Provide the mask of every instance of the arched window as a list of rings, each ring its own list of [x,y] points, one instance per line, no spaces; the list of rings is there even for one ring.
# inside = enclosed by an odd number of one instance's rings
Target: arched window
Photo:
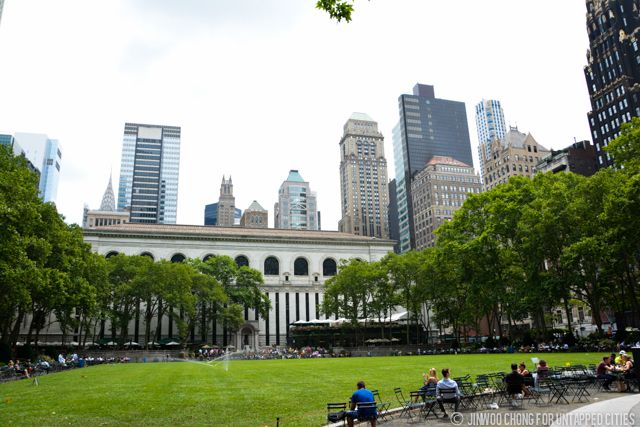
[[[279,263],[278,259],[272,256],[269,256],[264,262],[264,274],[267,275],[279,275]]]
[[[249,266],[249,261],[247,257],[243,255],[242,255],[235,257],[235,261],[238,267]]]
[[[337,273],[337,265],[335,260],[331,258],[328,258],[324,260],[323,265],[323,276],[327,277],[331,276],[335,276]]]
[[[182,254],[179,253],[175,254],[171,257],[171,262],[174,263],[180,263],[184,261],[185,261],[186,257]]]
[[[210,254],[208,254],[203,257],[203,261],[205,262],[211,258],[215,256],[216,255]]]
[[[295,260],[294,265],[294,275],[297,276],[308,276],[308,263],[306,259],[300,257]]]
[[[108,259],[119,254],[117,251],[111,251],[109,252],[105,255],[105,258]]]
[[[152,260],[155,260],[154,256],[149,252],[144,252],[139,255],[142,256],[148,257]]]

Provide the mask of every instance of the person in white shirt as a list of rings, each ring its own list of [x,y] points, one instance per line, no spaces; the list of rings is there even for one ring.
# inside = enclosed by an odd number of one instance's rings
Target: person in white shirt
[[[450,376],[450,371],[447,367],[441,370],[443,378],[436,384],[436,396],[439,406],[443,413],[445,418],[448,416],[444,407],[443,403],[453,403],[455,404],[454,408],[455,412],[458,412],[460,401],[460,392],[457,383],[449,378]]]

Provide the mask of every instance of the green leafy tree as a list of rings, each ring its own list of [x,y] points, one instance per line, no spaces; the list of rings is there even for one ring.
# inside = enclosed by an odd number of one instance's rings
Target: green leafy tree
[[[270,302],[266,293],[260,289],[264,282],[261,272],[246,266],[238,267],[233,259],[227,256],[213,256],[206,261],[194,260],[190,261],[197,270],[216,279],[221,286],[228,299],[222,304],[212,304],[212,315],[221,317],[223,321],[223,328],[226,342],[226,338],[229,333],[238,329],[244,322],[243,307],[255,308],[260,316],[266,317],[270,307]]]
[[[186,343],[187,331],[193,330],[198,322],[201,322],[201,333],[204,338],[208,333],[208,320],[213,314],[213,307],[218,307],[219,313],[224,313],[224,310],[219,308],[227,304],[229,299],[221,285],[214,277],[201,273],[194,269],[191,279],[191,291],[189,295],[184,295],[184,300],[179,304],[174,301],[174,305],[181,307],[183,312],[184,324],[182,329],[179,329],[183,345]],[[190,265],[194,260],[189,260]],[[232,324],[235,319],[231,319]]]
[[[325,282],[325,296],[323,304],[323,312],[328,315],[334,314],[339,317],[343,317],[349,320],[353,327],[358,328],[359,324],[358,320],[367,317],[366,304],[371,298],[372,290],[367,281],[368,263],[358,259],[341,260],[338,274],[332,277]]]
[[[139,308],[140,296],[140,290],[138,286],[145,276],[153,266],[153,261],[149,257],[141,256],[128,256],[123,254],[119,254],[108,259],[108,274],[110,291],[109,300],[110,317],[112,328],[111,335],[113,339],[117,339],[120,346],[124,345],[128,332],[128,327],[129,323],[134,317]]]
[[[422,304],[422,300],[419,295],[420,291],[417,285],[422,260],[419,252],[411,251],[401,256],[393,253],[386,255],[381,261],[382,266],[386,269],[389,280],[396,291],[399,299],[408,312],[408,320],[406,328],[406,343],[411,342],[410,331],[410,322],[417,324],[421,314]]]
[[[316,6],[318,9],[326,11],[332,19],[335,19],[339,22],[344,19],[346,22],[350,22],[352,18],[351,17],[353,10],[353,4],[354,0],[349,1],[347,0],[317,0]]]
[[[640,117],[633,117],[631,121],[623,124],[620,129],[620,135],[608,144],[604,149],[610,154],[614,161],[615,165],[623,168],[633,174],[640,173]]]
[[[192,278],[196,271],[192,266],[182,263],[173,263],[166,260],[162,260],[149,265],[147,269],[139,270],[139,276],[135,279],[136,297],[144,303],[145,343],[145,348],[151,340],[158,342],[160,338],[158,329],[152,330],[153,319],[161,319],[167,314],[169,307],[178,306],[184,307],[191,304],[192,286]]]
[[[38,177],[28,169],[24,157],[14,157],[9,147],[0,144],[0,296],[0,339],[5,349],[13,347],[17,340],[20,327],[31,306],[31,286],[42,280],[42,273],[36,263],[29,255],[36,247],[46,251],[46,244],[37,234],[42,222],[40,211],[42,204],[38,197]]]
[[[574,199],[575,190],[586,178],[573,174],[556,174],[549,173],[536,175],[532,183],[533,199],[522,207],[522,214],[517,226],[517,240],[515,248],[524,271],[524,280],[518,293],[527,312],[531,314],[535,326],[543,331],[547,329],[546,315],[557,303],[562,303],[566,312],[570,310],[569,302],[571,298],[570,290],[567,284],[567,274],[560,261],[564,248],[571,243],[575,218],[570,206]]]

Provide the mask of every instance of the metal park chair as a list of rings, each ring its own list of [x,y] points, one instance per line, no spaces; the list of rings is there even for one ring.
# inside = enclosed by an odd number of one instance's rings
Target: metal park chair
[[[421,409],[425,404],[422,402],[415,402],[411,400],[407,400],[404,396],[401,388],[394,388],[394,392],[399,403],[402,408],[400,415],[401,418],[405,414],[411,419],[413,419],[412,411],[417,409]]]
[[[347,404],[343,402],[339,403],[327,403],[327,421],[331,423],[336,423],[334,422],[342,421],[343,425],[347,424],[346,423],[346,412]]]
[[[378,390],[377,389],[375,390],[371,390],[371,391],[374,396],[377,406],[378,416],[382,421],[386,420],[388,416],[387,412],[391,404],[391,402],[383,402],[381,398]]]

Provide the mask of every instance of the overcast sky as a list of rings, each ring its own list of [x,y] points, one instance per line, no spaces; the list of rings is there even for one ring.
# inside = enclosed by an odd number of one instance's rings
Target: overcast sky
[[[69,222],[81,222],[83,205],[98,208],[111,171],[117,188],[124,122],[133,122],[182,126],[178,224],[203,224],[204,204],[217,202],[222,175],[233,177],[236,206],[244,210],[255,199],[268,211],[271,226],[278,189],[290,169],[298,169],[318,197],[323,229],[335,230],[341,216],[339,189],[339,142],[343,125],[353,111],[365,112],[377,121],[384,136],[389,178],[394,177],[391,130],[398,120],[398,95],[411,92],[416,82],[435,85],[436,97],[466,102],[473,155],[477,157],[474,106],[483,98],[501,100],[507,121],[549,148],[563,148],[576,140],[589,139],[587,115],[590,105],[583,73],[588,45],[584,0],[357,0],[352,24],[337,23],[315,8],[315,0],[6,0],[0,28],[0,133],[30,132],[45,133],[60,141],[64,155],[56,205]]]

